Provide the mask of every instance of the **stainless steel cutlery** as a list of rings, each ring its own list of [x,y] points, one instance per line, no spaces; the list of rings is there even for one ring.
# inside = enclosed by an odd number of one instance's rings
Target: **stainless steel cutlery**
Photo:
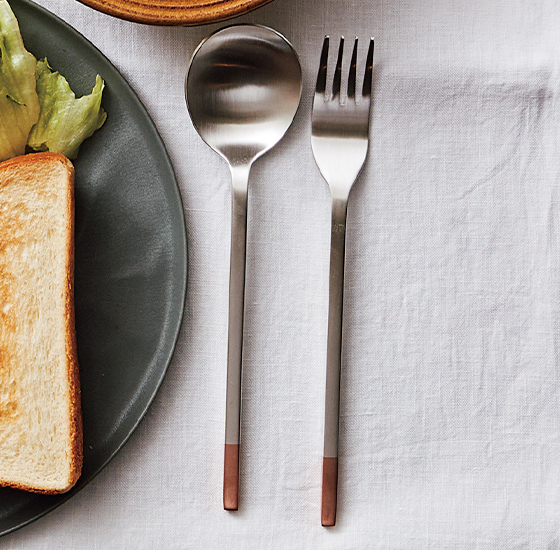
[[[361,93],[356,94],[356,74],[358,39],[355,40],[350,64],[346,98],[341,95],[341,81],[344,46],[344,37],[340,41],[331,93],[327,92],[327,68],[329,40],[326,36],[323,44],[313,104],[311,145],[316,162],[330,189],[331,199],[331,236],[326,381],[321,521],[324,526],[333,526],[336,521],[337,497],[339,402],[343,309],[344,266],[347,204],[350,191],[365,161],[368,149],[374,46],[374,40],[370,41]]]
[[[223,501],[224,509],[233,510],[238,509],[241,388],[247,212],[247,203],[249,172],[254,161],[275,145],[283,136],[293,120],[300,101],[302,76],[299,60],[293,48],[283,36],[269,28],[255,25],[234,25],[218,31],[202,42],[193,54],[185,82],[186,101],[194,125],[204,141],[229,163],[232,179],[232,205],[229,300],[228,347]]]
[[[186,100],[193,124],[205,142],[229,163],[232,176],[232,218],[229,295],[228,349],[223,503],[226,510],[238,509],[240,417],[248,178],[252,163],[280,140],[293,120],[300,101],[302,77],[299,61],[291,45],[278,32],[256,25],[233,25],[215,33],[201,43],[192,56],[185,82]],[[374,41],[370,40],[361,92],[356,91],[358,42],[355,38],[349,69],[346,94],[341,93],[344,39],[340,40],[332,87],[327,86],[329,40],[326,36],[323,45],[312,110],[311,143],[315,160],[330,189],[332,222],[331,227],[328,324],[321,521],[324,526],[335,525],[337,502],[339,398],[342,335],[344,267],[347,204],[351,188],[365,161],[368,149],[373,65]]]

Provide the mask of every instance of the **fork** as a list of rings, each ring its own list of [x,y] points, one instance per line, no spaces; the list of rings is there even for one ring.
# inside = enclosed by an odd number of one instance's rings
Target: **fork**
[[[311,141],[314,157],[320,171],[330,188],[331,200],[331,237],[326,379],[321,519],[322,526],[334,526],[336,522],[338,474],[338,444],[343,305],[344,267],[347,204],[350,191],[364,164],[368,148],[370,111],[373,67],[374,39],[370,41],[367,57],[361,97],[356,98],[356,71],[358,39],[355,39],[350,65],[346,101],[341,96],[341,79],[344,44],[344,36],[340,41],[330,98],[326,90],[329,37],[325,36],[323,44],[312,111],[312,134]]]

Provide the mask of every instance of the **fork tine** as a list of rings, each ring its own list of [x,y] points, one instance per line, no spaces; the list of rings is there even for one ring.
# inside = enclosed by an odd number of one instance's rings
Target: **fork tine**
[[[358,38],[356,37],[355,39],[351,61],[349,73],[348,84],[348,98],[350,99],[355,97],[356,81],[356,72],[357,56]]]
[[[341,77],[342,63],[344,44],[344,37],[341,37],[338,53],[337,62],[334,75],[333,81],[332,98],[334,99],[339,95],[341,86]]]
[[[327,67],[329,44],[329,36],[325,36],[322,49],[320,60],[320,64],[317,78],[316,89],[316,94],[325,95],[327,72]]]
[[[371,38],[368,51],[363,86],[362,96],[369,98],[371,94],[372,86],[373,67],[374,49],[374,40],[375,39]]]

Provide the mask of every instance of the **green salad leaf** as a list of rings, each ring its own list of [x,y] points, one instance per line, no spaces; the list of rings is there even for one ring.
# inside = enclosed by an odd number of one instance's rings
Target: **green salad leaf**
[[[19,155],[24,153],[30,129],[37,122],[39,115],[39,102],[36,90],[36,58],[25,49],[19,29],[18,23],[11,9],[6,0],[0,0],[0,161]]]
[[[40,110],[39,119],[30,132],[27,147],[34,151],[48,151],[61,153],[72,159],[77,156],[80,144],[102,126],[106,118],[106,114],[101,105],[102,94],[104,87],[104,82],[98,74],[91,94],[76,98],[67,81],[60,73],[53,71],[46,58],[37,62],[37,93],[39,98]]]
[[[91,94],[77,98],[64,77],[50,67],[46,59],[37,62],[36,58],[25,49],[17,20],[9,5],[7,0],[0,0],[0,161],[32,151],[48,151],[61,153],[72,159],[76,158],[80,144],[104,124],[107,115],[100,105],[105,82],[98,74]]]

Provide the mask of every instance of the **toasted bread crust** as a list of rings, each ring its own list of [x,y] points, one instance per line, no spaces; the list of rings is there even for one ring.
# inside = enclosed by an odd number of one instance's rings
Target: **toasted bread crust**
[[[56,487],[48,484],[43,485],[39,482],[32,484],[23,483],[9,478],[0,470],[0,485],[33,492],[47,494],[54,494],[66,492],[75,484],[81,473],[83,457],[83,435],[81,409],[80,386],[75,327],[74,294],[74,169],[72,163],[63,155],[56,153],[35,153],[13,158],[0,163],[0,193],[4,184],[3,178],[4,174],[9,174],[12,178],[20,173],[31,172],[36,168],[48,165],[55,167],[62,165],[67,177],[67,190],[66,211],[60,214],[65,216],[68,223],[66,235],[66,277],[64,294],[65,308],[65,321],[66,331],[64,340],[66,357],[68,391],[68,404],[70,417],[69,428],[70,432],[69,437],[70,447],[67,451],[70,468],[67,483]],[[0,281],[0,287],[9,284],[17,284],[17,281]],[[3,362],[2,355],[3,351],[0,347],[0,370]],[[3,237],[3,229],[0,225],[0,242]],[[6,274],[0,270],[0,278]]]

